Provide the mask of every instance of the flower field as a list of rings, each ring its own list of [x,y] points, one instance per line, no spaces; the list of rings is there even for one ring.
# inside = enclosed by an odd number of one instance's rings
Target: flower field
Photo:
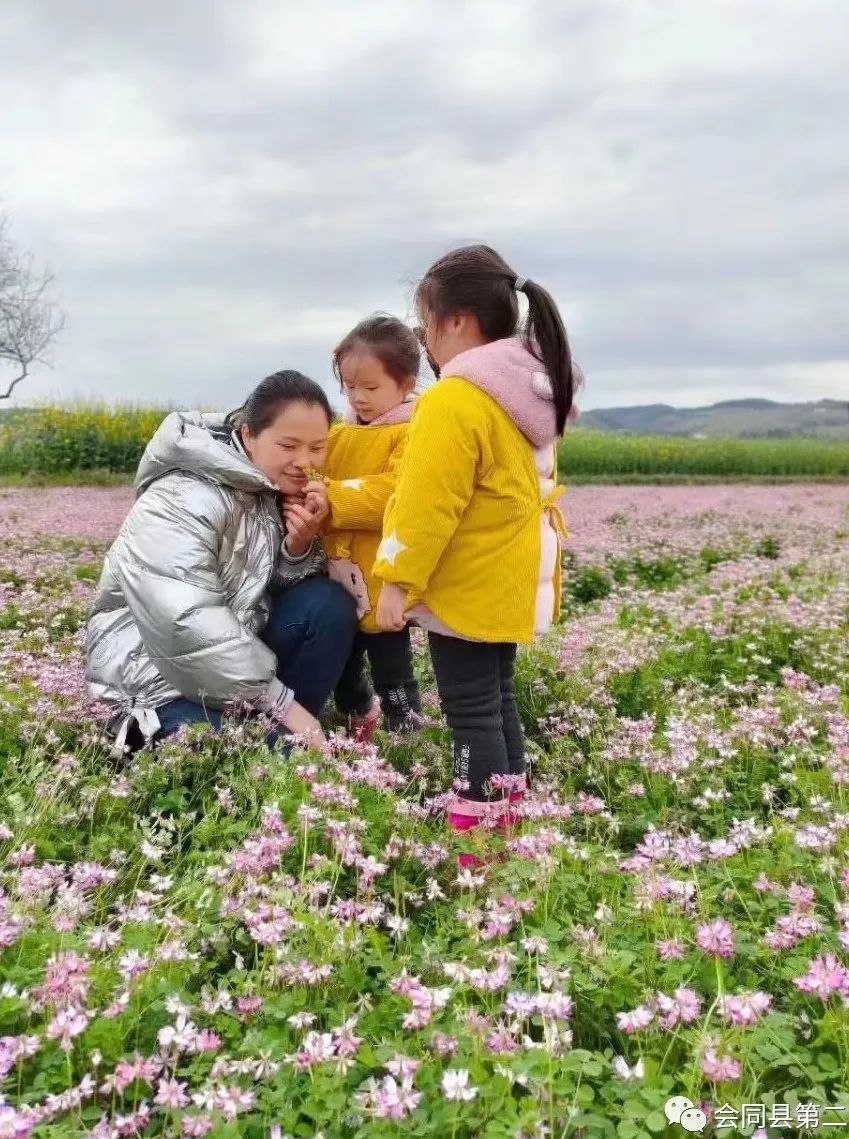
[[[564,622],[546,641],[519,656],[520,705],[533,758],[533,790],[515,831],[449,838],[438,814],[449,776],[447,736],[439,723],[415,738],[358,746],[334,736],[333,757],[273,755],[244,727],[215,742],[195,734],[117,766],[101,743],[83,685],[82,623],[105,550],[132,500],[127,489],[0,490],[0,1139],[79,1136],[430,1137],[441,1139],[684,1135],[663,1111],[671,1096],[687,1096],[708,1118],[703,1133],[781,1134],[849,1123],[849,502],[845,485],[756,487],[577,487],[569,492]],[[418,660],[430,710],[438,717],[424,645]],[[486,859],[480,870],[457,868],[462,849]]]

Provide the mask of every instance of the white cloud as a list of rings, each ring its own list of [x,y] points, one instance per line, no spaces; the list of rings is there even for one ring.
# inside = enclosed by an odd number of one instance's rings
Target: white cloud
[[[849,80],[842,57],[849,32],[849,6],[841,0],[681,0],[623,0],[434,2],[286,5],[267,0],[106,7],[85,0],[9,0],[0,15],[0,188],[20,239],[55,269],[70,323],[56,351],[56,372],[40,374],[20,394],[25,399],[56,393],[231,402],[272,368],[294,365],[329,383],[329,350],[352,322],[377,306],[406,314],[412,282],[433,257],[460,240],[489,240],[524,275],[537,277],[560,298],[594,406],[652,400],[710,402],[714,398],[790,391],[803,373],[809,397],[833,395],[849,369],[849,251],[841,237],[849,220]]]

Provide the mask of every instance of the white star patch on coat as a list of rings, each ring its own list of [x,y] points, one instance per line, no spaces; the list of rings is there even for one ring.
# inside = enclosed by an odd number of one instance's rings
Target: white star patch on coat
[[[356,490],[360,490],[362,485],[363,479],[354,478],[341,481],[341,486],[348,489]]]
[[[390,565],[394,565],[397,555],[408,547],[398,539],[397,532],[394,531],[382,540],[378,549],[376,561],[384,560]]]

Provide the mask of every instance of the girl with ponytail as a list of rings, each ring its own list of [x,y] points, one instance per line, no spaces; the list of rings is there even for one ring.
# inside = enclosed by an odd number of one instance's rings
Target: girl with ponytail
[[[564,323],[550,294],[540,284],[519,276],[494,249],[480,245],[452,251],[432,265],[417,287],[416,302],[426,351],[439,370],[440,380],[417,401],[394,494],[388,505],[374,573],[383,584],[376,614],[380,628],[398,630],[411,620],[427,630],[441,704],[454,738],[454,790],[446,816],[453,830],[467,831],[488,817],[503,825],[511,820],[510,803],[522,798],[525,780],[524,736],[516,704],[513,675],[517,646],[546,631],[559,613],[560,544],[565,535],[556,482],[556,444],[573,414],[576,376]],[[527,297],[527,318],[520,328],[518,295]]]

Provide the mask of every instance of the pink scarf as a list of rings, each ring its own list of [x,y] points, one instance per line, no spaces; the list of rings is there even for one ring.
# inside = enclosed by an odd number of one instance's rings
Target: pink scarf
[[[415,393],[410,393],[402,402],[368,424],[358,424],[355,411],[349,405],[345,414],[345,422],[350,424],[371,427],[390,425],[408,422],[411,418],[415,400]]]

